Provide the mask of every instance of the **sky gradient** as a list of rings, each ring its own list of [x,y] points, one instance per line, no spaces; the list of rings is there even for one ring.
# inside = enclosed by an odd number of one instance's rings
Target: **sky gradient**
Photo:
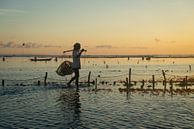
[[[64,50],[72,49],[73,44],[76,42],[80,42],[84,48],[88,50],[87,54],[137,54],[194,54],[194,0],[0,0],[0,54],[62,54],[63,49]]]

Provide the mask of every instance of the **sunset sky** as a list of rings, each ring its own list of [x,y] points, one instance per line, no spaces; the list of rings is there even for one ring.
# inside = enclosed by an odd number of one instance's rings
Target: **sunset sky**
[[[72,49],[73,44],[76,42],[80,42],[83,48],[87,49],[87,54],[131,54],[194,54],[194,0],[0,0],[0,54],[62,54],[62,51]]]

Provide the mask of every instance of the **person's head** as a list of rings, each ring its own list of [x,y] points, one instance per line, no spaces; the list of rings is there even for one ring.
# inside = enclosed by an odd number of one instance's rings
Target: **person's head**
[[[81,48],[81,44],[77,42],[77,43],[74,44],[74,50],[79,50]]]

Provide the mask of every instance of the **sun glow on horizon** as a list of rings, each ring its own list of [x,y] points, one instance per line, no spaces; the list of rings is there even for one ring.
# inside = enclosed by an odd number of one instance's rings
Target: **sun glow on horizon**
[[[115,0],[108,0],[106,1],[102,0],[94,1],[87,0],[77,1],[64,1],[60,0],[54,1],[50,0],[34,1],[27,1],[23,0],[17,1],[6,0],[0,2],[0,54],[61,54],[63,50],[72,49],[73,44],[76,42],[80,42],[84,48],[88,49],[88,54],[116,54],[120,55],[125,54],[194,54],[194,36],[194,1],[170,0],[172,1],[164,0],[163,1],[157,0],[152,0],[148,2],[145,0],[134,1],[136,0],[125,0],[121,1]],[[27,44],[24,48],[20,46],[23,42]]]

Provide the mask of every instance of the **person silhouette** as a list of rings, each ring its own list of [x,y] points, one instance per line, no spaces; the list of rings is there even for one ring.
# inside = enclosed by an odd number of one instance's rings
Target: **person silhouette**
[[[82,52],[86,51],[85,52],[87,51],[83,49],[81,49],[81,44],[79,43],[75,43],[73,47],[74,47],[72,52],[72,56],[73,60],[72,67],[74,74],[74,75],[71,79],[67,84],[69,86],[71,86],[71,82],[75,80],[75,84],[78,89],[79,85],[79,69],[81,69],[81,66],[80,57],[82,53]]]

